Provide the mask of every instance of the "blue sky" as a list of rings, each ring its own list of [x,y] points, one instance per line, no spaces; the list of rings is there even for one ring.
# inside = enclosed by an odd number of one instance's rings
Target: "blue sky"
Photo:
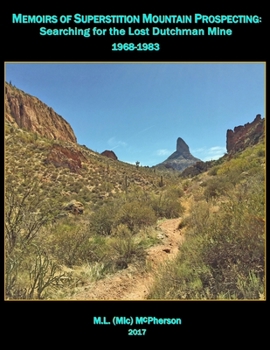
[[[176,138],[181,137],[189,145],[191,153],[196,157],[204,161],[221,157],[226,151],[226,130],[253,121],[257,114],[265,115],[265,63],[43,63],[6,63],[6,80],[25,92],[35,96],[52,108],[69,122],[75,133],[79,144],[83,144],[95,151],[114,150],[119,160],[134,164],[138,161],[145,166],[153,166],[163,161],[176,150]]]

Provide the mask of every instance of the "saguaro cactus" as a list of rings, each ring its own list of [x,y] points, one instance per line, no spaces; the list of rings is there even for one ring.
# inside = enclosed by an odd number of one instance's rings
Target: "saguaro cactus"
[[[127,193],[128,183],[127,179],[127,175],[125,175],[124,179],[124,183],[123,188],[126,193]]]
[[[160,178],[159,186],[162,187],[164,186],[163,176],[161,174],[161,180]]]

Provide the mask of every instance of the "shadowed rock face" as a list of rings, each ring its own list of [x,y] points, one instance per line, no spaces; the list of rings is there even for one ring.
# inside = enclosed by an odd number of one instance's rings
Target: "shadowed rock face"
[[[36,133],[47,138],[52,139],[76,143],[77,142],[76,137],[69,123],[65,120],[52,109],[35,97],[28,94],[5,82],[5,118],[14,125]]]
[[[190,153],[189,148],[189,147],[183,139],[179,137],[177,140],[176,149],[176,151],[163,162],[158,165],[163,165],[167,168],[173,168],[173,169],[181,171],[194,164],[195,163],[200,161],[200,159],[196,158]]]
[[[118,160],[118,158],[114,152],[112,151],[106,150],[104,151],[100,154],[114,160]]]
[[[234,130],[229,129],[227,132],[226,142],[227,152],[231,154],[244,150],[248,146],[254,145],[259,142],[264,135],[264,119],[262,119],[260,114],[258,114],[253,122],[245,124],[244,126],[238,126],[234,128]]]
[[[182,177],[193,177],[197,175],[206,171],[211,168],[211,167],[214,163],[214,161],[205,161],[207,162],[199,161],[201,162],[197,162],[191,166],[185,169],[181,174]]]
[[[182,154],[190,154],[189,148],[188,146],[182,138],[178,138],[177,140],[177,144],[176,151]]]

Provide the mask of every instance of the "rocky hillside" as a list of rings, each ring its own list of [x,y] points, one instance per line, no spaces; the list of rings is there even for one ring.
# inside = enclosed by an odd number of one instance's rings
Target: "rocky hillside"
[[[195,163],[200,161],[200,159],[194,157],[190,152],[189,147],[183,139],[179,137],[177,140],[176,151],[163,162],[157,165],[158,167],[163,166],[167,167],[165,168],[170,168],[181,171],[194,164]]]
[[[66,141],[75,143],[77,142],[76,137],[69,123],[59,115],[51,108],[37,98],[26,93],[12,85],[5,82],[5,118],[14,125],[50,139]]]
[[[260,114],[258,114],[253,122],[244,125],[235,127],[233,131],[232,129],[227,130],[227,135],[226,144],[228,154],[233,154],[237,152],[241,151],[248,147],[256,144],[263,138],[264,134],[264,119],[262,119]]]

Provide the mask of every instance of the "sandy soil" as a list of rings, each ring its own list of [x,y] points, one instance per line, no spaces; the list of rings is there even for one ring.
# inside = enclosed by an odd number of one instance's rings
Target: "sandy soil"
[[[149,292],[155,273],[161,264],[176,256],[179,249],[179,245],[183,242],[184,236],[182,231],[177,228],[181,220],[182,219],[179,218],[175,219],[169,219],[164,221],[159,224],[160,231],[160,237],[163,243],[152,247],[147,250],[147,264],[148,268],[142,271],[142,268],[132,264],[127,268],[94,283],[83,287],[83,290],[77,292],[72,298],[74,300],[144,300]]]

